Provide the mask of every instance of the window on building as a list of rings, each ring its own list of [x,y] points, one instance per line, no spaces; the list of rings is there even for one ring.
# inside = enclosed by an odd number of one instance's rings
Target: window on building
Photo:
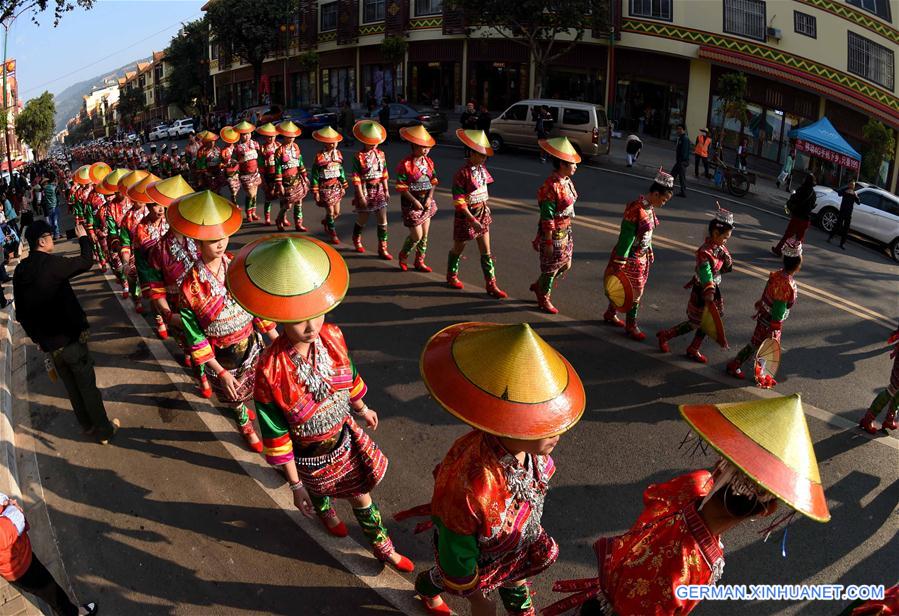
[[[794,28],[795,32],[813,38],[817,38],[816,31],[816,17],[808,14],[802,13],[798,11],[794,11]]]
[[[761,41],[765,41],[767,37],[766,3],[762,0],[724,0],[724,32],[746,37]]]
[[[671,21],[672,19],[672,0],[630,0],[630,12],[631,16],[657,19]]]
[[[847,0],[848,4],[858,7],[874,14],[886,21],[891,21],[891,13],[889,4],[889,0]]]
[[[330,2],[320,6],[320,18],[321,22],[320,27],[320,32],[333,31],[337,29],[338,6],[338,2]]]
[[[383,21],[385,16],[385,0],[363,0],[363,23],[370,23],[372,22]]]
[[[848,35],[848,58],[847,67],[848,71],[883,86],[891,91],[894,89],[894,52],[888,48],[860,36],[850,31]]]
[[[441,14],[443,9],[443,0],[415,0],[415,16],[428,16]]]

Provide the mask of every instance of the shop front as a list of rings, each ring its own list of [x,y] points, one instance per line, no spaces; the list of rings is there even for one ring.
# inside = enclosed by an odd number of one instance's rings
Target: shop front
[[[345,100],[352,104],[356,103],[356,89],[355,48],[348,48],[334,51],[321,53],[319,57],[320,89],[320,101],[323,106],[330,107],[340,107]]]
[[[690,67],[689,60],[655,53],[628,49],[617,49],[615,53],[616,77],[615,125],[624,131],[637,133],[663,139],[676,140],[676,126],[685,122]]]
[[[492,111],[502,111],[516,101],[528,98],[529,88],[529,60],[527,48],[508,40],[474,39],[468,43],[468,98]]]
[[[396,101],[403,97],[403,77],[402,62],[394,65],[385,61],[380,46],[368,46],[359,49],[361,61],[361,102],[367,107],[380,104],[382,100]]]
[[[445,109],[453,109],[462,105],[462,66],[463,44],[461,40],[434,40],[409,43],[408,88],[409,102],[418,105],[425,105]]]
[[[548,98],[588,102],[605,105],[605,94],[607,50],[605,46],[582,44],[578,44],[553,61],[544,78],[543,96]]]
[[[817,184],[835,188],[844,185],[850,180],[859,178],[861,156],[834,127],[826,116],[812,124],[790,131],[789,137],[797,154],[795,168],[804,170],[813,175]]]

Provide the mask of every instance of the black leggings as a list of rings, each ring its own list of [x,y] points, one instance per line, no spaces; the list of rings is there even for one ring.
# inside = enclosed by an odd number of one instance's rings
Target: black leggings
[[[59,586],[51,574],[33,553],[31,564],[24,574],[18,579],[9,583],[19,591],[24,591],[38,597],[46,602],[57,616],[78,616],[80,608],[71,602],[65,590]]]

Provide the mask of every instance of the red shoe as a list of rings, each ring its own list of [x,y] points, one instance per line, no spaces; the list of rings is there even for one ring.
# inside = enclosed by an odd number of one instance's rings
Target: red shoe
[[[127,284],[125,284],[122,291],[121,296],[122,299],[128,299],[130,295],[130,292]]]
[[[407,271],[408,267],[407,262],[408,254],[401,251],[398,254],[398,265],[401,271]]]
[[[428,614],[436,616],[447,616],[453,613],[452,612],[448,605],[441,599],[441,603],[433,607],[429,606],[426,599],[421,596],[417,597],[421,601],[422,605]],[[439,598],[439,596],[435,598]]]
[[[204,373],[199,380],[200,394],[203,398],[210,399],[212,396],[212,390],[207,378]]]
[[[899,424],[897,424],[896,416],[897,414],[895,410],[888,412],[882,425],[882,428],[886,430],[895,430],[899,429]]]
[[[188,354],[184,354],[182,362],[185,368],[191,368],[193,364],[191,356]]]
[[[457,274],[447,274],[447,284],[449,288],[458,289],[463,289],[464,287]]]
[[[143,314],[145,310],[144,309],[143,304],[139,301],[138,301],[134,303],[135,309],[138,314]]]
[[[330,230],[329,232],[330,242],[335,245],[341,244],[338,236],[335,230]]]
[[[608,309],[603,315],[603,319],[605,323],[612,325],[616,327],[625,327],[625,322],[619,318],[614,310]]]
[[[432,268],[431,268],[425,264],[425,257],[422,253],[417,253],[414,264],[414,269],[420,272],[428,273],[432,272]]]
[[[157,327],[157,333],[160,339],[164,340],[168,338],[168,334],[167,327],[164,323],[159,323]]]
[[[324,515],[319,515],[318,517],[328,532],[333,536],[341,538],[348,536],[348,531],[343,521],[339,521],[336,525],[332,527],[328,525],[327,521],[332,518],[337,518],[337,515],[332,506]]]
[[[265,216],[265,224],[267,225],[272,225],[270,213],[266,211]]]
[[[390,560],[384,561],[386,565],[390,566],[399,572],[410,573],[415,570],[414,564],[411,560],[395,551],[393,552],[399,557],[399,561],[396,563],[391,562]]]
[[[307,232],[309,228],[305,227],[302,223],[295,223],[295,230],[299,232]]]
[[[503,299],[508,297],[508,294],[499,288],[494,278],[486,282],[486,291],[488,295],[497,299]]]
[[[875,416],[872,412],[868,411],[860,421],[858,426],[871,435],[877,434],[878,430],[875,423]]]
[[[278,230],[283,232],[287,230],[287,226],[286,217],[283,219],[279,217],[276,221],[275,225]]]
[[[249,420],[254,422],[257,418],[257,416],[253,407],[249,406],[246,407],[246,408]]]
[[[392,255],[389,253],[386,240],[379,243],[378,252],[381,259],[389,261],[393,259]]]
[[[688,350],[685,353],[686,357],[687,357],[698,363],[706,364],[708,361],[707,357],[697,350],[686,349]]]
[[[735,359],[726,365],[726,371],[729,375],[742,380],[746,378],[745,374],[742,370],[741,366]]]
[[[356,253],[365,253],[366,251],[362,243],[361,236],[353,236],[353,242]]]
[[[530,290],[535,293],[539,309],[549,314],[556,314],[559,312],[550,301],[550,297],[548,295],[542,294],[538,288],[536,283],[534,283],[530,286]]]
[[[625,332],[627,336],[636,341],[641,342],[645,340],[646,336],[639,328],[635,323],[632,325],[626,325]]]
[[[657,332],[656,337],[657,335],[659,348],[662,353],[666,353],[670,352],[670,348],[668,342],[671,337],[667,329]]]
[[[250,450],[261,454],[263,450],[263,443],[258,437],[253,426],[252,422],[248,421],[245,425],[239,426],[239,430],[243,436]],[[256,438],[255,442],[251,442],[253,438]]]

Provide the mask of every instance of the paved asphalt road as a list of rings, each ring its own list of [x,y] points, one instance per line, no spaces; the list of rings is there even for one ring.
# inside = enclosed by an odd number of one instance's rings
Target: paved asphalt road
[[[370,391],[367,402],[381,414],[376,439],[392,461],[389,473],[374,495],[387,514],[428,501],[432,469],[464,427],[430,400],[418,376],[418,355],[428,337],[449,323],[466,320],[529,322],[573,363],[587,386],[588,406],[583,421],[563,438],[554,455],[558,468],[545,506],[544,525],[562,546],[558,564],[534,581],[540,606],[553,601],[552,580],[596,575],[591,545],[597,536],[624,531],[639,513],[644,486],[714,462],[686,457],[677,447],[688,429],[676,411],[678,403],[745,400],[766,394],[724,375],[723,364],[751,335],[753,306],[775,261],[768,250],[786,223],[768,208],[721,202],[736,213],[737,228],[729,245],[739,267],[723,283],[731,351],[704,346],[711,362],[703,367],[682,357],[688,338],[676,340],[668,357],[657,352],[652,332],[683,320],[695,247],[702,239],[716,196],[692,192],[688,199],[673,199],[660,213],[654,264],[640,319],[651,339],[638,344],[602,324],[601,273],[615,240],[623,205],[647,188],[648,180],[584,165],[575,177],[578,193],[574,268],[552,297],[562,313],[553,317],[536,312],[529,286],[538,274],[537,257],[530,245],[537,222],[535,191],[551,168],[529,154],[502,154],[491,161],[494,224],[491,228],[499,282],[511,298],[500,302],[485,296],[475,246],[469,246],[461,269],[464,291],[448,290],[442,282],[453,220],[447,192],[438,193],[440,211],[432,226],[429,275],[399,272],[395,265],[347,249],[353,218],[348,198],[338,227],[352,275],[349,298],[328,317],[342,327]],[[94,271],[77,284],[93,326],[100,383],[113,414],[125,425],[112,448],[83,442],[60,387],[44,377],[37,354],[29,349],[32,430],[26,430],[36,451],[51,521],[75,589],[96,588],[106,614],[325,614],[410,613],[407,582],[346,551],[349,543],[324,540],[338,560],[316,544],[322,533],[304,522],[298,529],[279,476],[243,449],[224,417],[193,395],[170,357],[159,366],[160,342],[138,337],[130,318],[101,275]],[[886,384],[891,364],[883,345],[899,314],[896,264],[870,248],[852,243],[844,253],[816,229],[809,232],[798,302],[785,326],[783,366],[777,393],[802,393],[833,519],[825,526],[801,518],[789,528],[785,559],[781,554],[782,531],[763,544],[756,524],[725,535],[727,562],[724,584],[789,583],[895,584],[899,528],[899,442],[894,435],[872,439],[851,427],[877,390]],[[837,614],[846,603],[787,603],[701,604],[696,614]],[[427,536],[412,534],[412,523],[394,524],[390,528],[398,548],[426,568],[433,557]],[[446,142],[432,152],[445,189],[461,161],[462,151]],[[250,223],[233,238],[232,250],[273,229]],[[391,246],[395,254],[404,236],[395,199],[391,211]],[[307,225],[321,238],[317,207],[306,204]],[[404,144],[390,144],[386,149],[392,165],[407,151]],[[372,225],[364,235],[369,250],[376,246]],[[311,141],[300,142],[308,159],[315,150]]]

